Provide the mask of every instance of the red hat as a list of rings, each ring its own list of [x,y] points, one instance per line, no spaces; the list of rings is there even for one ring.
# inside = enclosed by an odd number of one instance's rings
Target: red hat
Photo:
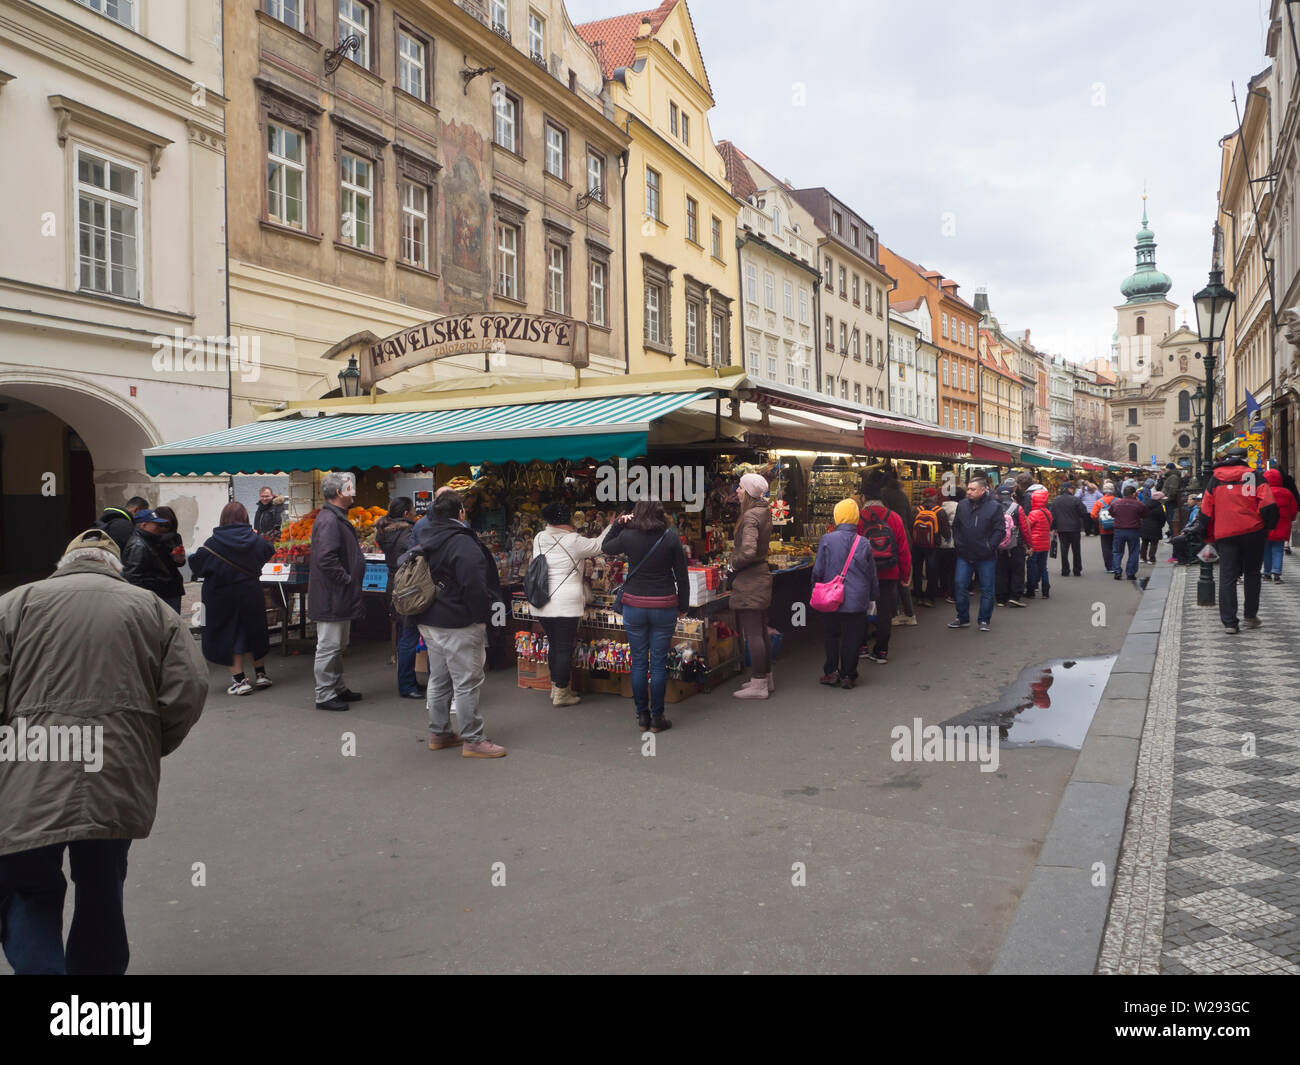
[[[939,490],[934,487],[928,487],[924,489],[922,494],[924,498],[938,498],[939,494]]]

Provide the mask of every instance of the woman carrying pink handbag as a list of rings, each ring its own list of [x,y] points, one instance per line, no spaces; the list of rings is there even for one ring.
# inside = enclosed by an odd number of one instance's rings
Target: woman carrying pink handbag
[[[880,591],[871,546],[857,531],[859,508],[853,499],[845,499],[835,506],[833,516],[835,528],[821,538],[812,572],[813,590],[809,604],[824,615],[826,660],[820,683],[848,689],[855,687],[858,676],[859,652],[869,614]]]

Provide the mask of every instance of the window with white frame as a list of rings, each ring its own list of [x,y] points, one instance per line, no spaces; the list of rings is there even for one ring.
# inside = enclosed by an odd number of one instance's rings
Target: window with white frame
[[[660,343],[662,335],[661,311],[662,299],[662,290],[658,285],[646,283],[644,296],[645,336],[648,341]]]
[[[275,19],[301,32],[305,32],[305,25],[303,19],[303,6],[304,0],[266,0],[265,12]],[[128,4],[133,1],[128,0]]]
[[[402,180],[401,221],[401,260],[409,264],[427,270],[429,266],[429,195],[427,187],[409,180]]]
[[[794,318],[793,291],[793,284],[786,280],[783,284],[783,311],[786,318]]]
[[[562,180],[566,179],[567,141],[567,136],[564,130],[547,121],[545,135],[545,168],[546,172]]]
[[[674,137],[678,136],[680,111],[676,103],[670,101],[670,123],[669,121],[670,132]]]
[[[589,150],[587,160],[587,193],[595,195],[599,202],[607,202],[604,189],[606,160],[604,155]]]
[[[825,344],[829,350],[834,350],[834,325],[833,318],[827,314],[825,321]]]
[[[848,327],[846,322],[841,321],[839,324],[839,349],[842,354],[848,352]]]
[[[372,250],[374,242],[373,226],[374,222],[374,164],[368,160],[344,151],[340,158],[340,237],[343,242],[364,250]]]
[[[722,225],[721,220],[714,215],[711,220],[712,253],[715,258],[720,260],[724,259],[722,245]]]
[[[528,18],[528,28],[529,50],[532,58],[546,60],[545,19],[530,10]]]
[[[748,337],[747,350],[748,369],[751,375],[757,376],[759,372],[759,339],[752,337]]]
[[[834,394],[834,377],[828,374],[826,377],[826,381],[825,388],[826,394],[833,396]]]
[[[505,91],[498,91],[493,94],[495,115],[494,132],[495,143],[512,152],[516,152],[519,101],[517,97]]]
[[[427,86],[428,50],[425,42],[402,27],[399,31],[399,87],[406,93],[423,101],[428,101]]]
[[[750,302],[757,303],[758,299],[757,278],[757,273],[756,266],[752,263],[745,263],[746,290],[746,299]]]
[[[941,360],[942,368],[943,383],[946,387],[950,384],[949,377],[949,365],[948,360],[945,358]]]
[[[764,271],[764,286],[765,306],[766,310],[775,311],[776,306],[775,301],[775,276],[769,271]]]
[[[698,303],[693,300],[687,300],[685,305],[686,309],[686,354],[688,358],[698,358],[699,346],[699,315],[700,309]]]
[[[840,398],[846,400],[848,399],[848,382],[846,378],[841,378],[840,383]]]
[[[338,44],[350,36],[355,36],[360,39],[361,45],[356,51],[349,54],[350,58],[363,67],[369,69],[371,65],[371,9],[359,0],[338,0]]]
[[[715,313],[712,317],[712,357],[714,365],[720,365],[729,364],[729,356],[726,350],[726,320],[723,314]]]
[[[855,273],[852,279],[852,302],[857,306],[860,301],[860,279],[859,275]]]
[[[77,0],[83,5],[129,28],[135,29],[137,7],[136,0]]]
[[[799,316],[799,320],[801,324],[809,324],[809,298],[807,290],[801,288],[799,294],[799,303],[800,307]]]
[[[507,0],[491,0],[491,13],[493,28],[499,30],[504,30],[508,32],[508,5]]]
[[[855,383],[853,397],[855,403],[861,403],[862,397],[861,385],[859,383]]]
[[[885,365],[883,346],[883,341],[877,337],[876,344],[876,348],[877,360],[881,365]]]
[[[852,353],[855,360],[861,360],[860,341],[860,334],[859,329],[855,327],[852,333]]]
[[[591,324],[603,327],[608,326],[607,310],[608,274],[606,262],[596,259],[591,259],[589,265],[589,320]]]
[[[690,142],[690,116],[684,110],[681,115],[681,129],[680,138],[683,144],[689,146]]]
[[[519,248],[520,228],[516,225],[504,221],[498,223],[497,230],[496,260],[497,272],[497,295],[516,300],[520,299],[519,274]]]
[[[306,202],[305,195],[307,171],[306,154],[306,138],[303,132],[275,123],[267,123],[267,171],[268,219],[296,229],[304,229],[306,224]]]
[[[567,314],[567,249],[560,244],[549,243],[547,253],[547,310],[557,314]]]
[[[833,281],[833,265],[831,260],[828,256],[825,260],[823,282],[828,293],[832,293],[834,288]]]
[[[132,300],[140,300],[140,221],[142,170],[138,167],[83,148],[77,148],[78,243],[78,276],[80,289]]]
[[[847,268],[841,265],[838,270],[839,292],[842,299],[848,299],[847,279]]]
[[[947,339],[949,335],[948,326],[948,317],[946,313],[941,313],[941,324],[942,336]]]
[[[842,217],[840,213],[837,211],[832,214],[833,226],[833,232],[838,236],[842,235],[843,228]]]
[[[778,361],[775,355],[770,355],[767,359],[767,375],[768,379],[773,381],[777,380]]]
[[[801,387],[805,390],[810,390],[810,368],[806,363],[800,367],[800,379]]]

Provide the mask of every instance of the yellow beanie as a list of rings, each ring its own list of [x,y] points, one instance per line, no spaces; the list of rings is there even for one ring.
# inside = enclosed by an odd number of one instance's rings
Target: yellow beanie
[[[857,524],[859,517],[859,506],[853,499],[844,499],[834,506],[833,518],[835,525],[848,524]]]

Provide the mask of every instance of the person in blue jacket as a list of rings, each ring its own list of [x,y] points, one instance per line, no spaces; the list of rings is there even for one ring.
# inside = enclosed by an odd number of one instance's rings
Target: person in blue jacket
[[[844,499],[835,506],[833,513],[835,528],[820,539],[811,577],[813,584],[829,582],[844,571],[844,599],[837,611],[823,614],[825,626],[825,665],[819,683],[849,689],[855,687],[858,677],[858,663],[868,615],[879,596],[880,588],[871,546],[865,537],[858,538],[859,506],[853,499]],[[857,543],[851,564],[844,568],[856,538]]]

